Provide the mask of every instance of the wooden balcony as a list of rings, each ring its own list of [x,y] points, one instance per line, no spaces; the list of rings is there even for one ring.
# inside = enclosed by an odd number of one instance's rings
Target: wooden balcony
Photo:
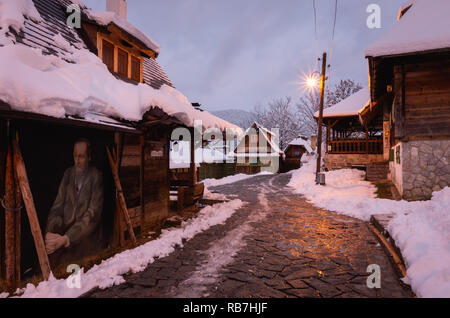
[[[340,139],[336,140],[328,141],[328,149],[327,153],[334,154],[383,154],[383,139]]]

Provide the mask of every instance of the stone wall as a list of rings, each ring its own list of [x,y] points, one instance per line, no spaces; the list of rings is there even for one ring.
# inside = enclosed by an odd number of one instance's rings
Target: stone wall
[[[438,191],[450,185],[450,140],[446,140],[427,140],[402,142],[402,150],[401,161],[402,168],[403,198],[407,200],[425,200],[430,199],[433,191]]]
[[[353,165],[368,165],[372,163],[384,162],[383,154],[332,154],[326,153],[324,159],[325,168],[329,170],[339,169],[349,167]]]

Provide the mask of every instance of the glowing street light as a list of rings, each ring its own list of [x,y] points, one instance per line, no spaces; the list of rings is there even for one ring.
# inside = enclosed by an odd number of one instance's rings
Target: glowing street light
[[[311,89],[315,89],[318,87],[319,81],[316,75],[314,74],[320,74],[319,72],[315,71],[310,76],[306,77],[305,83],[307,87]]]

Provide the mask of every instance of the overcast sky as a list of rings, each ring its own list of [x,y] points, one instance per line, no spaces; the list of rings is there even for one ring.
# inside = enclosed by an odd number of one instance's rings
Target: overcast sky
[[[302,73],[308,73],[318,68],[314,26],[313,0],[163,0],[128,0],[128,20],[148,35],[162,47],[158,60],[176,87],[193,102],[200,102],[206,110],[243,109],[251,110],[255,104],[266,104],[275,98],[290,96],[297,100],[302,94],[297,82]],[[386,32],[396,21],[398,9],[405,0],[338,0],[338,9],[329,85],[333,86],[338,80],[350,78],[364,85],[368,83],[367,62],[364,57],[364,49]],[[316,0],[319,56],[324,50],[330,53],[335,0]],[[367,16],[366,7],[373,2],[381,7],[381,29],[369,29],[366,24]],[[83,0],[87,6],[96,10],[104,10],[106,0]]]

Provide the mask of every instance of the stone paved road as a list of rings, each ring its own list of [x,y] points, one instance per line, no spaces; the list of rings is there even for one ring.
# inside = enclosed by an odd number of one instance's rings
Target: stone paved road
[[[225,224],[215,226],[195,237],[169,256],[155,261],[143,272],[126,276],[126,283],[104,290],[95,290],[88,293],[86,297],[306,297],[412,297],[411,293],[401,285],[387,257],[365,222],[318,209],[307,202],[302,196],[295,194],[285,186],[289,182],[290,174],[260,176],[215,188],[219,192],[248,203],[229,218]],[[366,270],[369,264],[378,264],[381,269],[381,289],[368,289],[366,282],[368,274]]]

